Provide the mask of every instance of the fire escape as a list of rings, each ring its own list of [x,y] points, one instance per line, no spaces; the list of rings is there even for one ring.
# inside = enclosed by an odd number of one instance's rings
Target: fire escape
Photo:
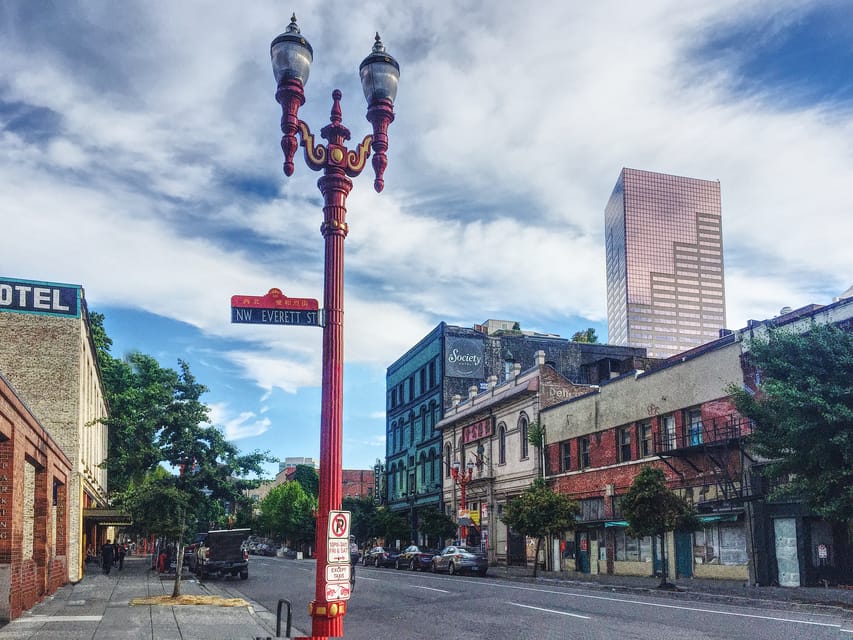
[[[745,437],[752,431],[752,423],[747,419],[733,415],[691,422],[686,420],[683,428],[667,433],[663,427],[655,434],[654,443],[656,455],[674,472],[679,476],[687,498],[692,501],[700,513],[716,512],[739,507],[746,501],[754,497],[750,482],[746,480],[747,469],[754,460],[746,449]],[[677,459],[684,464],[674,464]]]

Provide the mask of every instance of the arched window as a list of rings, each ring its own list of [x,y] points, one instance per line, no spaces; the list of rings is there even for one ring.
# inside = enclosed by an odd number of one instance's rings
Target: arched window
[[[444,473],[445,477],[450,477],[451,473],[452,457],[452,446],[449,442],[445,446],[445,460],[444,462],[445,466]]]
[[[409,444],[411,447],[414,443],[415,429],[415,416],[413,411],[410,415],[410,419]]]
[[[396,422],[392,424],[390,431],[390,441],[389,445],[390,445],[389,453],[393,453],[396,448],[396,432],[397,426]]]
[[[436,472],[435,465],[436,461],[435,450],[431,449],[429,454],[430,482],[430,489],[435,484],[436,478]]]
[[[521,459],[526,459],[529,455],[529,442],[528,438],[529,424],[527,416],[522,414],[519,419],[519,428],[521,440],[520,446],[521,454]]]
[[[395,481],[396,465],[392,464],[388,472],[388,485],[387,489],[389,498],[394,495],[395,487]]]
[[[421,406],[421,441],[425,441],[427,439],[429,416],[426,406]]]
[[[420,480],[419,485],[422,487],[426,482],[426,456],[424,452],[421,452],[419,459],[419,465],[418,463]]]
[[[499,464],[506,464],[506,426],[504,423],[500,423],[498,431],[498,442]]]

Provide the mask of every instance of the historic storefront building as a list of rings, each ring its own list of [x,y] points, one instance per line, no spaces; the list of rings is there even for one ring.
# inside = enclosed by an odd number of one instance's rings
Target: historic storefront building
[[[69,581],[78,581],[83,575],[86,545],[99,546],[99,528],[126,522],[114,512],[107,510],[107,472],[101,465],[108,453],[107,428],[100,420],[108,415],[82,287],[75,285],[6,279],[0,279],[0,371],[72,463],[71,474],[66,486],[68,517],[67,544],[67,568]]]

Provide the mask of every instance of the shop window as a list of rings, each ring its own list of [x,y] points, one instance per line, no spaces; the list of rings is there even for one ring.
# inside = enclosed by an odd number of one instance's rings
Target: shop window
[[[746,565],[748,561],[746,547],[746,538],[744,526],[741,522],[731,524],[708,524],[701,530],[694,532],[694,561],[698,564]]]
[[[630,427],[622,427],[617,430],[617,446],[619,462],[623,462],[630,461],[632,457],[631,450],[631,432]]]
[[[579,468],[584,469],[590,466],[590,442],[588,437],[583,437],[578,440],[578,454]]]
[[[560,471],[564,472],[571,470],[571,450],[570,441],[565,441],[560,444],[561,458],[561,462]]]
[[[635,538],[628,535],[623,528],[615,532],[615,561],[652,562],[652,538],[648,536],[641,538]]]

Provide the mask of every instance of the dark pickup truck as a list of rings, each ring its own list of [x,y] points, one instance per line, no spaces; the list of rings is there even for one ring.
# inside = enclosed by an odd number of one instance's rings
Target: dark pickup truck
[[[248,552],[241,547],[243,542],[251,533],[251,529],[232,529],[230,530],[215,530],[207,532],[203,539],[198,542],[194,550],[194,561],[192,565],[194,572],[202,578],[213,575],[239,575],[241,579],[248,579]]]

